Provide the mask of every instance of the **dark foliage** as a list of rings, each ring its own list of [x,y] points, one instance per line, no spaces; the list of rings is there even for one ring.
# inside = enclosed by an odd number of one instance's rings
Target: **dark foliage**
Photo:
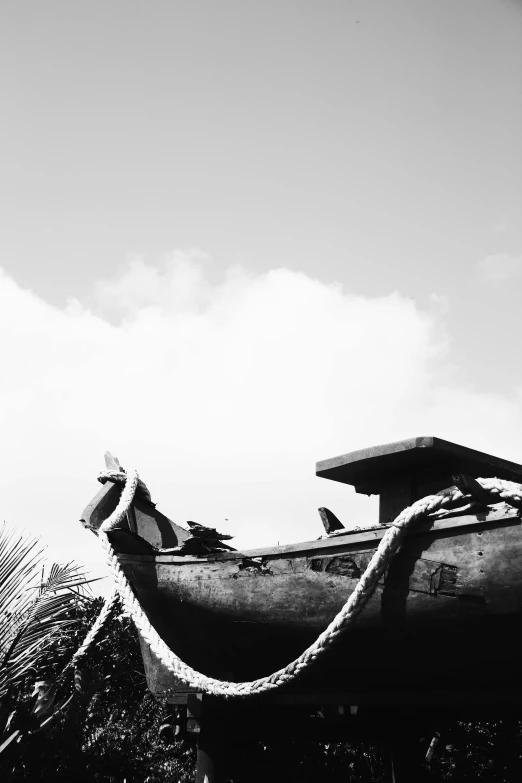
[[[370,783],[390,783],[390,765],[386,753],[372,743],[327,743],[286,741],[281,743],[269,742],[253,742],[239,746],[227,761],[227,783],[254,783],[299,781],[299,783],[311,783],[344,780],[356,783],[364,781]]]
[[[75,623],[71,629],[56,639],[41,670],[10,694],[8,709],[16,708],[16,724],[11,724],[11,730],[19,725],[25,728],[20,740],[3,754],[1,771],[5,780],[52,781],[114,781],[131,783],[157,780],[187,783],[193,779],[195,751],[190,743],[165,744],[158,729],[168,718],[168,706],[154,699],[147,690],[138,640],[133,624],[119,612],[115,612],[98,643],[89,651],[88,664],[75,679],[71,668],[60,674],[81,643],[103,604],[101,599],[79,600],[73,612]],[[74,694],[74,698],[49,726],[39,730],[32,713],[35,697],[31,695],[36,679],[56,680],[56,703],[64,702],[65,697]]]
[[[435,758],[432,765],[435,772],[445,781],[456,781],[464,783],[481,780],[485,783],[509,783],[522,780],[522,722],[514,717],[505,720],[492,722],[456,723],[448,724],[441,734],[441,749]]]
[[[438,783],[445,781],[464,783],[518,783],[522,778],[522,724],[517,720],[482,723],[448,722],[442,729],[436,752],[429,764],[425,759],[432,737],[412,734],[409,741],[397,753],[397,763],[403,767],[399,781],[415,780],[415,783]],[[391,783],[391,741],[349,743],[340,742],[328,744],[291,742],[269,743],[254,742],[238,747],[227,761],[227,783],[257,783],[291,781],[309,783],[345,780],[354,783]],[[408,772],[408,763],[417,762],[412,771]]]
[[[102,783],[164,783],[193,783],[195,776],[195,743],[177,740],[162,728],[171,722],[170,706],[153,698],[147,690],[137,635],[130,620],[115,610],[101,639],[90,651],[88,661],[75,685],[72,669],[62,671],[82,641],[101,608],[101,599],[79,598],[71,614],[72,625],[67,626],[50,647],[41,668],[16,686],[3,704],[3,715],[16,713],[8,732],[20,728],[20,736],[0,757],[0,776],[3,781],[98,781]],[[330,781],[342,779],[356,783],[384,783],[391,780],[390,751],[386,742],[347,743],[289,742],[283,739],[279,743],[254,741],[231,747],[227,755],[226,783],[264,783],[268,781]],[[510,783],[521,780],[522,734],[520,721],[508,720],[489,723],[450,723],[440,727],[440,738],[430,765],[425,760],[432,735],[415,736],[407,753],[415,755],[421,767],[416,783],[435,781],[481,781],[485,783]],[[54,704],[59,705],[75,694],[71,702],[43,730],[34,713],[35,698],[32,694],[36,680],[54,682]]]

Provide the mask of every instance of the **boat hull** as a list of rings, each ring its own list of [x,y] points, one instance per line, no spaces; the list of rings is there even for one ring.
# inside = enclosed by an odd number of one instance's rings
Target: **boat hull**
[[[426,692],[453,694],[455,700],[477,692],[478,685],[497,702],[513,697],[513,665],[518,661],[522,631],[522,522],[512,509],[502,505],[476,516],[425,522],[407,538],[363,612],[322,659],[282,692],[337,694],[341,704],[348,692],[361,703],[394,703],[397,698],[426,701]],[[120,561],[148,616],[168,645],[189,665],[209,676],[240,681],[262,677],[288,664],[317,638],[348,600],[384,533],[380,528],[287,547],[193,558],[173,555],[119,554]],[[188,691],[152,654],[141,640],[149,688],[157,693]]]

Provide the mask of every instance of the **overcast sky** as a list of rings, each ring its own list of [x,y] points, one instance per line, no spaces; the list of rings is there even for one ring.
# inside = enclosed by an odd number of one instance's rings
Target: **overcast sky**
[[[0,126],[0,410],[1,436],[0,517],[43,533],[57,555],[98,567],[97,543],[76,522],[95,488],[105,448],[139,470],[163,510],[181,524],[188,518],[227,529],[241,546],[314,538],[322,532],[316,506],[328,505],[349,524],[373,517],[374,507],[349,489],[314,477],[314,461],[368,445],[430,433],[522,462],[520,342],[522,274],[522,2],[514,0],[249,0],[4,2],[1,9],[0,52],[2,119]]]

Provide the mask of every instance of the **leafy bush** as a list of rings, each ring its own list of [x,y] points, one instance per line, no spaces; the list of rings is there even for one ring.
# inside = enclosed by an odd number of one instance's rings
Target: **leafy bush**
[[[39,670],[38,677],[56,683],[56,702],[64,702],[74,693],[74,698],[45,730],[27,720],[34,702],[33,690],[36,678],[27,678],[21,687],[11,693],[11,703],[26,720],[26,730],[20,741],[10,752],[8,765],[4,764],[4,772],[13,780],[96,781],[126,781],[130,783],[157,780],[189,783],[193,778],[195,752],[191,744],[179,742],[166,746],[158,729],[171,717],[169,705],[158,701],[147,691],[138,639],[132,622],[118,611],[114,612],[100,640],[90,649],[87,664],[75,678],[71,668],[60,674],[84,638],[102,606],[102,599],[78,600],[70,613],[71,627],[48,648],[45,665]]]

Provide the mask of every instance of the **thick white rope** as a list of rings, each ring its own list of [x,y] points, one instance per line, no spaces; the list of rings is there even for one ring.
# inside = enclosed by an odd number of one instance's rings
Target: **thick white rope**
[[[96,641],[110,617],[118,599],[118,591],[114,588],[105,602],[96,620],[89,631],[82,644],[75,653],[67,667],[72,665],[77,671],[80,667],[83,659],[86,656],[90,646]]]
[[[330,647],[344,630],[355,621],[376,589],[378,582],[401,543],[409,527],[422,518],[467,496],[456,488],[448,490],[442,495],[431,495],[419,500],[401,512],[386,531],[367,567],[345,605],[312,645],[288,665],[272,674],[253,681],[239,683],[219,680],[203,675],[184,663],[164,642],[152,625],[130,586],[106,533],[119,525],[131,505],[139,480],[137,472],[133,470],[126,474],[118,474],[118,482],[124,477],[125,484],[117,507],[99,528],[99,539],[106,553],[107,561],[115,579],[116,588],[123,606],[134,622],[141,635],[164,666],[177,678],[189,686],[216,696],[233,697],[244,697],[256,695],[278,688],[294,680]],[[494,478],[476,479],[489,495],[492,503],[503,501],[515,506],[522,506],[522,485]]]

